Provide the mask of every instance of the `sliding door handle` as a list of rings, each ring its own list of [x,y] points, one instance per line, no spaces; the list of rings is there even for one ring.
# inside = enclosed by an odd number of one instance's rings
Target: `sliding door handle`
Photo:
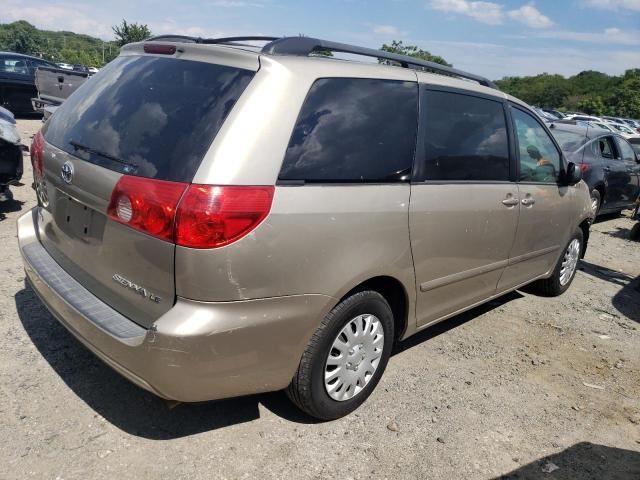
[[[521,203],[526,206],[532,205],[535,204],[535,199],[531,198],[525,198],[521,200]]]

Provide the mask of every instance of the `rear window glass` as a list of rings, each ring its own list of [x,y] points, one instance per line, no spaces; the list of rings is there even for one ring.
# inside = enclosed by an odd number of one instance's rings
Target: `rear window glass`
[[[424,158],[418,159],[424,167],[426,180],[455,181],[505,181],[509,179],[510,163],[505,113],[501,102],[473,96],[425,89],[421,96],[421,125],[424,142]]]
[[[192,180],[201,161],[226,117],[252,78],[255,72],[237,68],[201,62],[146,56],[122,56],[113,61],[79,88],[55,113],[45,127],[45,140],[57,147],[83,159],[122,173],[164,180],[188,182]]]
[[[383,182],[406,181],[410,179],[416,137],[418,100],[416,83],[399,81],[372,79],[333,78],[317,80],[308,94],[300,113],[288,146],[279,179],[318,182]]]
[[[572,132],[566,131],[562,131],[554,129],[552,133],[557,141],[560,145],[561,149],[566,152],[574,152],[586,143],[587,140],[586,133]]]

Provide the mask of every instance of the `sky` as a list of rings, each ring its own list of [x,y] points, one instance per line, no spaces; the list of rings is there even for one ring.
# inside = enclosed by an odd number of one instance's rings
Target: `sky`
[[[123,20],[148,24],[154,34],[172,33],[208,37],[240,35],[305,35],[377,48],[396,39],[442,56],[456,67],[495,79],[503,77],[555,73],[570,76],[585,70],[596,70],[618,75],[628,68],[640,68],[640,0],[496,0],[492,1],[450,0],[243,0],[0,0],[0,24],[23,19],[42,29],[74,31],[112,40],[111,26]]]

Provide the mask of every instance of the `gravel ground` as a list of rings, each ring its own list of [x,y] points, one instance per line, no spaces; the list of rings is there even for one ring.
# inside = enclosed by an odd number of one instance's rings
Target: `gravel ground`
[[[558,298],[542,298],[520,291],[443,323],[407,341],[393,357],[376,391],[356,413],[337,421],[320,424],[294,410],[282,392],[204,404],[171,404],[139,389],[102,364],[57,323],[25,284],[15,233],[15,219],[34,205],[29,164],[22,185],[13,189],[17,202],[0,205],[0,280],[0,478],[77,479],[125,478],[188,479],[235,478],[459,478],[640,479],[640,245],[625,238],[633,224],[629,216],[603,218],[593,226],[589,249],[570,291]],[[38,120],[18,121],[25,144],[40,125]]]

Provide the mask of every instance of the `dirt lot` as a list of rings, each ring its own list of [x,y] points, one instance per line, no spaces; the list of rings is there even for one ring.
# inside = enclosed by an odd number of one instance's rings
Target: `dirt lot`
[[[15,233],[15,219],[35,204],[29,167],[21,187],[13,187],[17,202],[0,206],[0,464],[0,478],[14,479],[189,478],[374,478],[489,479],[494,477],[568,479],[640,479],[640,245],[625,238],[634,222],[627,216],[602,219],[593,226],[589,250],[571,289],[561,297],[549,299],[518,292],[435,327],[406,342],[392,359],[376,392],[355,414],[335,422],[317,423],[294,410],[281,393],[193,405],[172,405],[134,386],[96,359],[56,322],[25,284]],[[18,125],[26,144],[41,122],[21,119]]]

